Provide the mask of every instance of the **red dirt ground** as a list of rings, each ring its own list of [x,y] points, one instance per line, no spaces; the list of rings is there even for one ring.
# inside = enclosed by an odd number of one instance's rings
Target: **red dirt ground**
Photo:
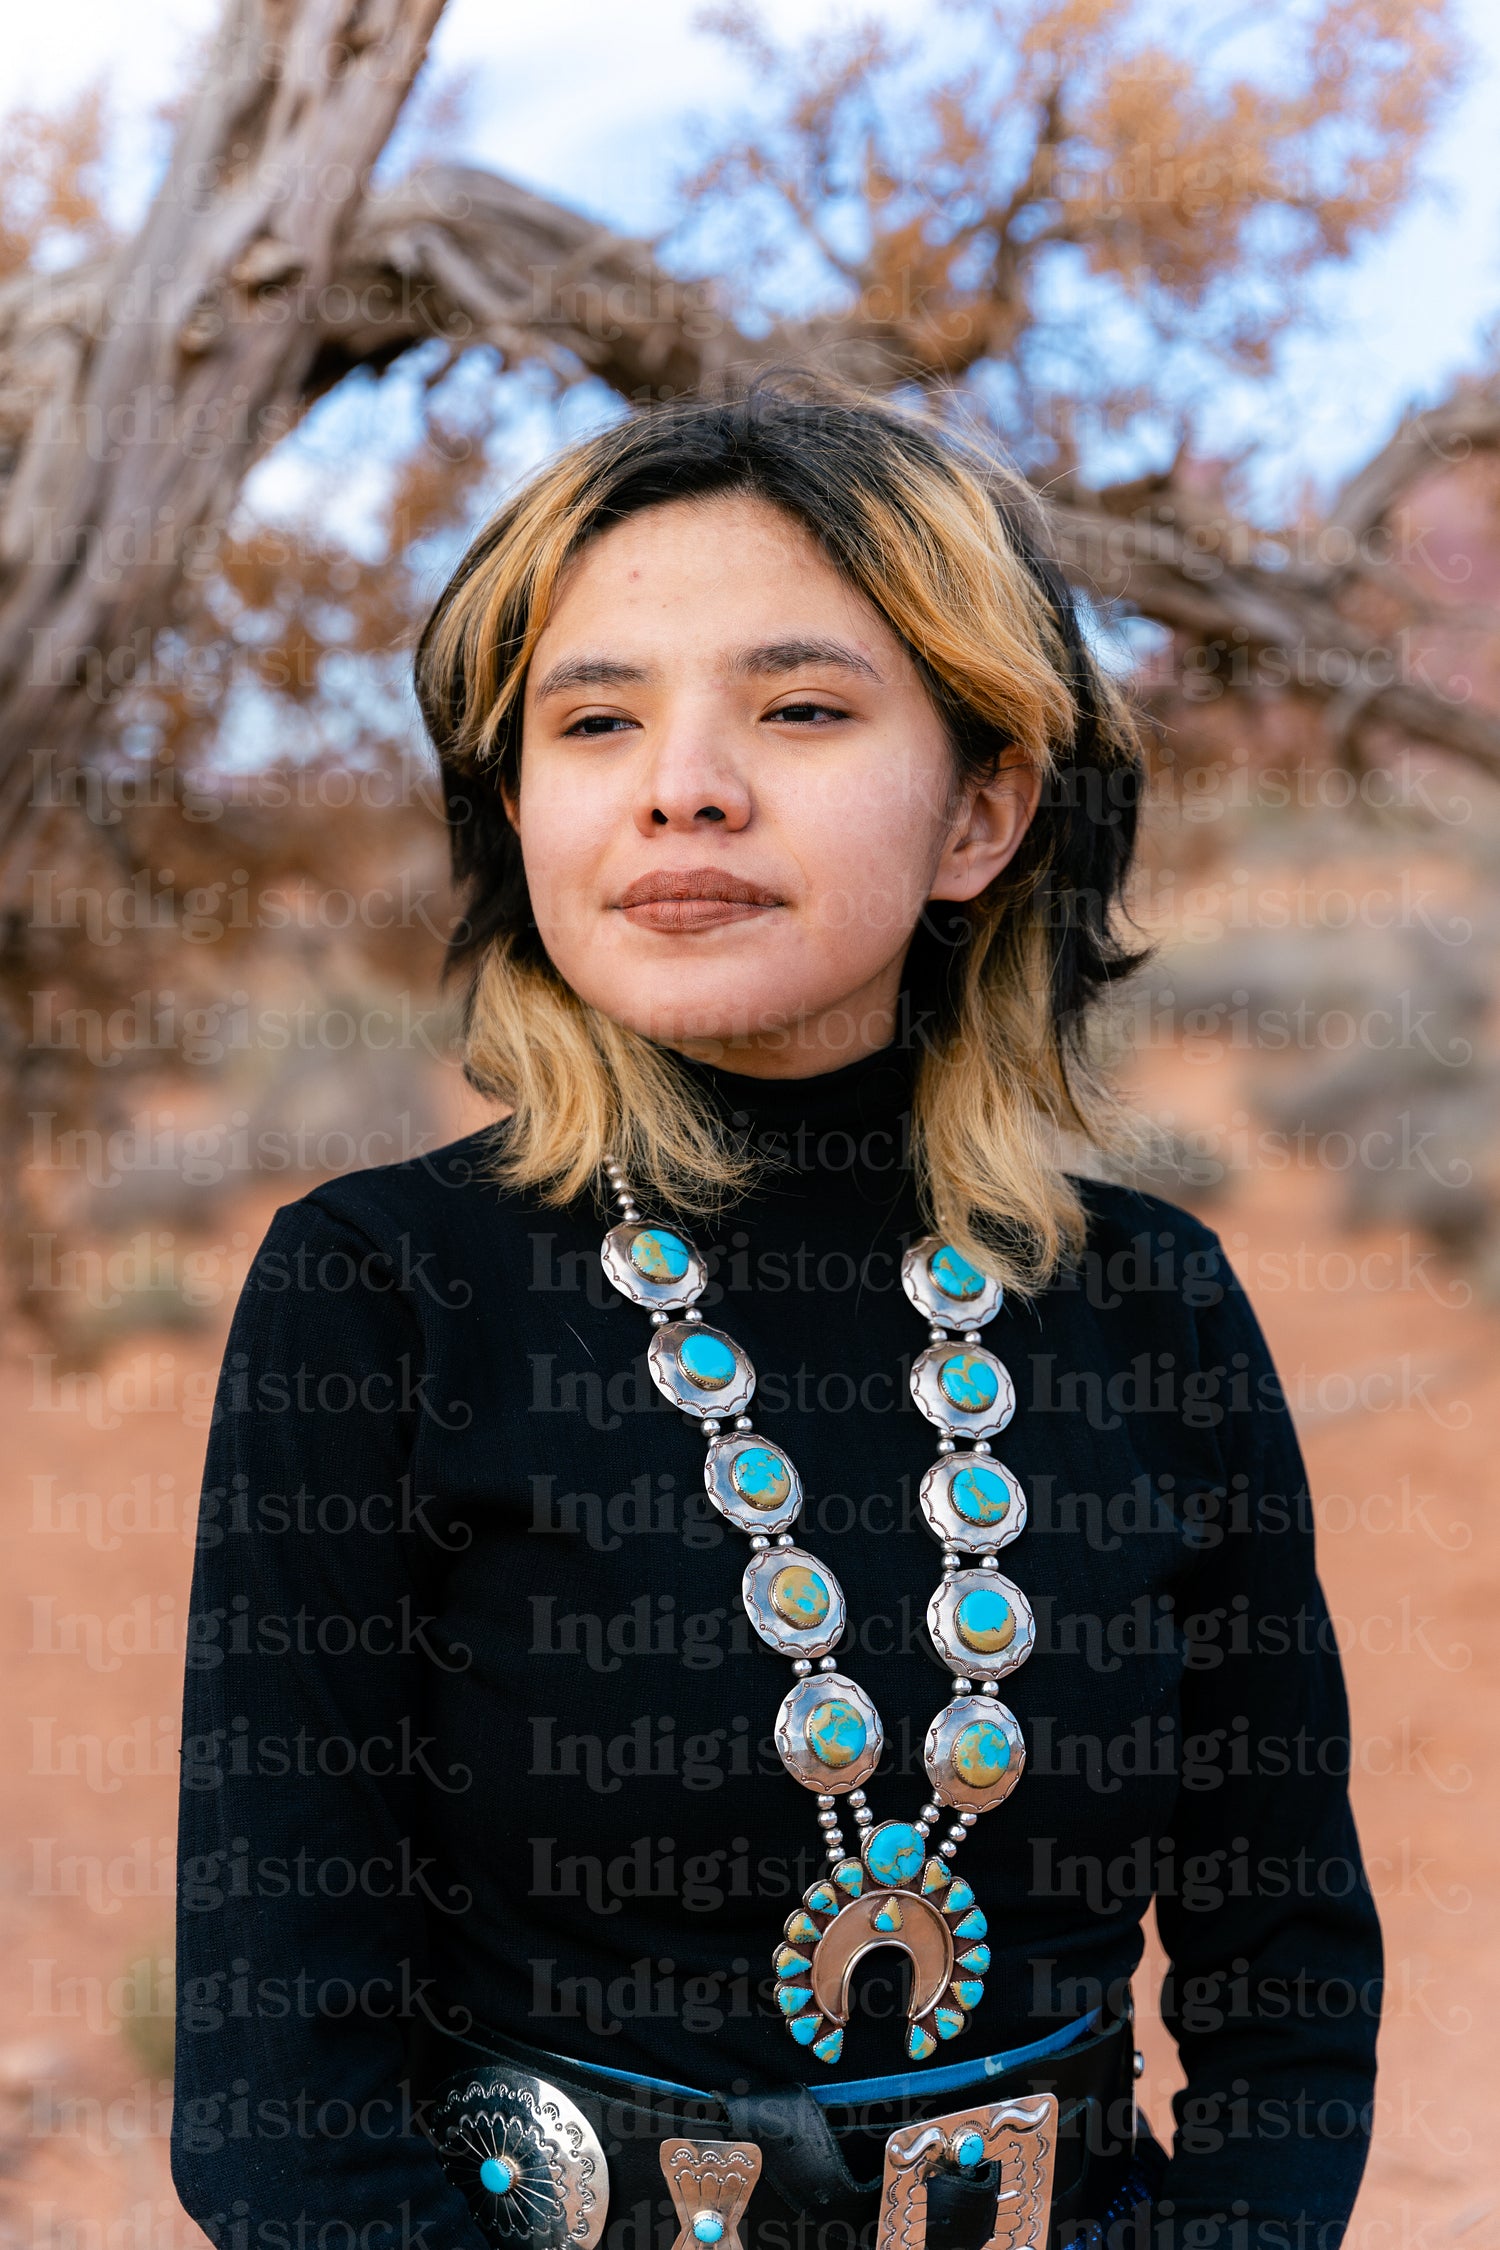
[[[1398,1236],[1336,1233],[1319,1179],[1252,1180],[1212,1212],[1262,1317],[1294,1403],[1321,1509],[1323,1579],[1344,1632],[1358,1744],[1355,1795],[1389,1943],[1390,1988],[1377,2145],[1351,2239],[1356,2250],[1489,2250],[1500,2243],[1500,2169],[1493,2101],[1500,2084],[1500,1849],[1493,1740],[1500,1660],[1488,1629],[1500,1610],[1500,1528],[1494,1463],[1500,1428],[1500,1317]],[[207,1401],[220,1347],[217,1333],[139,1335],[70,1393],[42,1362],[0,1368],[0,1420],[8,1472],[3,1524],[4,1763],[11,1818],[3,1862],[4,2004],[0,2082],[10,2240],[41,2250],[169,2250],[201,2240],[174,2202],[166,2164],[166,2015],[155,1966],[170,1950],[170,1883],[182,1628]],[[1170,2041],[1148,2021],[1144,2107],[1161,2126],[1175,2075]],[[243,1213],[253,1241],[263,1211]]]

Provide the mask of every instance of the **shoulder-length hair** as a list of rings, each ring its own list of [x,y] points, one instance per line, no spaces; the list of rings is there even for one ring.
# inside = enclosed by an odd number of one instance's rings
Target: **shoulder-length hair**
[[[443,769],[454,869],[467,913],[450,946],[450,965],[468,974],[463,1056],[470,1082],[513,1110],[494,1161],[504,1183],[559,1205],[598,1187],[607,1153],[621,1162],[639,1193],[686,1214],[710,1211],[746,1188],[754,1169],[672,1054],[582,1002],[554,969],[535,928],[519,844],[502,799],[518,785],[526,672],[569,563],[603,530],[652,505],[724,494],[753,495],[794,517],[907,646],[947,727],[958,780],[992,775],[1004,757],[1025,759],[1041,774],[1040,806],[1011,865],[967,908],[925,912],[906,962],[906,1003],[921,1050],[913,1100],[911,1149],[924,1211],[937,1231],[1019,1293],[1038,1289],[1083,1242],[1085,1213],[1059,1154],[1065,1132],[1107,1145],[1118,1138],[1117,1111],[1091,1059],[1086,1024],[1097,996],[1138,959],[1114,929],[1135,835],[1143,763],[1135,724],[1091,656],[1029,488],[1009,469],[920,421],[808,377],[760,378],[741,397],[654,408],[567,449],[542,469],[476,534],[429,615],[415,655],[416,695]]]

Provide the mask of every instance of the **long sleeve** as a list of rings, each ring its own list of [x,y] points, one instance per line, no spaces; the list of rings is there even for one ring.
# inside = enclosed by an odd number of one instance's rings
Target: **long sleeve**
[[[1277,2250],[1310,2241],[1332,2250],[1353,2205],[1369,2145],[1382,1960],[1379,1930],[1348,1803],[1349,1723],[1339,1656],[1315,1567],[1311,1503],[1291,1418],[1263,1336],[1238,1282],[1220,1253],[1222,1296],[1201,1318],[1197,1396],[1218,1401],[1223,1488],[1197,1502],[1203,1562],[1191,1611],[1180,1619],[1185,1646],[1181,1789],[1159,1874],[1158,1923],[1172,1964],[1163,2010],[1180,2047],[1188,2084],[1177,2101],[1177,2141],[1158,2206],[1162,2240]]]
[[[214,2241],[272,2249],[317,2241],[481,2247],[482,2240],[412,2119],[403,2093],[405,2024],[426,2000],[420,1786],[429,1768],[446,1789],[465,1785],[421,1732],[425,1627],[418,1563],[433,1537],[409,1471],[422,1397],[422,1331],[391,1260],[354,1227],[308,1201],[277,1213],[248,1280],[228,1342],[208,1447],[189,1626],[180,1823],[179,1987],[173,2175],[184,2204]]]

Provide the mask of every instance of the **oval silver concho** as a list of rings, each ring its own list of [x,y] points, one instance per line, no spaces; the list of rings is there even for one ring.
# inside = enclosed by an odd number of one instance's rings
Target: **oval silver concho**
[[[1019,1667],[1031,1653],[1035,1638],[1034,1616],[1028,1599],[1015,1584],[994,1570],[963,1570],[948,1576],[930,1599],[926,1618],[931,1636],[942,1659],[956,1676],[971,1676],[996,1681]]]
[[[705,1262],[691,1243],[666,1226],[637,1221],[618,1225],[607,1232],[601,1245],[601,1262],[610,1281],[627,1298],[650,1311],[691,1306],[705,1289],[707,1279]]]
[[[711,1440],[705,1460],[704,1483],[712,1503],[726,1519],[748,1534],[773,1536],[787,1530],[801,1510],[803,1499],[801,1481],[793,1463],[781,1447],[753,1433],[739,1433]]]
[[[702,1322],[671,1322],[654,1330],[648,1348],[648,1368],[659,1391],[682,1411],[702,1420],[732,1416],[743,1411],[755,1392],[755,1372],[745,1353],[727,1337]],[[705,1359],[722,1352],[726,1371],[723,1380],[695,1380],[683,1362],[684,1349]],[[717,1375],[716,1368],[705,1364],[699,1376]]]
[[[930,1236],[911,1246],[903,1255],[901,1277],[904,1290],[912,1305],[932,1323],[961,1331],[980,1328],[999,1313],[1005,1296],[1001,1284],[982,1274],[959,1257],[940,1237]],[[961,1286],[970,1286],[972,1293],[966,1297],[958,1293]]]
[[[1019,1480],[993,1456],[965,1453],[942,1457],[924,1474],[918,1498],[930,1529],[943,1545],[974,1553],[994,1553],[1011,1543],[1025,1526],[1028,1508]]]
[[[775,1737],[781,1760],[795,1779],[817,1792],[838,1795],[860,1786],[876,1770],[883,1748],[883,1728],[877,1708],[857,1682],[837,1672],[824,1672],[799,1681],[784,1698],[777,1715]]]
[[[933,1722],[924,1744],[924,1764],[937,1801],[956,1810],[983,1813],[1004,1800],[1018,1782],[1025,1765],[1024,1737],[1013,1713],[994,1696],[963,1696],[955,1699]]]
[[[431,2115],[429,2129],[446,2173],[463,2194],[486,2237],[500,2250],[592,2250],[605,2229],[610,2179],[604,2153],[591,2125],[576,2104],[550,2083],[510,2068],[481,2066],[450,2081]]]
[[[810,1554],[795,1547],[777,1547],[752,1555],[742,1578],[742,1600],[756,1630],[768,1645],[793,1658],[818,1658],[834,1650],[847,1625],[844,1593],[830,1570]]]
[[[988,1440],[1007,1426],[1015,1411],[1014,1383],[1002,1361],[982,1346],[951,1341],[926,1348],[913,1363],[910,1380],[911,1395],[921,1414],[950,1435]],[[963,1404],[965,1393],[975,1401],[974,1405]]]

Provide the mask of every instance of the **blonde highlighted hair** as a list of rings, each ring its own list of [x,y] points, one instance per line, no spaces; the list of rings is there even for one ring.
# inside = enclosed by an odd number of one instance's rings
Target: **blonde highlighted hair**
[[[1025,760],[1042,776],[1039,809],[1010,867],[967,908],[925,912],[906,961],[907,1002],[922,1049],[913,1102],[912,1146],[922,1204],[935,1229],[1019,1294],[1036,1291],[1083,1242],[1084,1210],[1058,1151],[1068,1133],[1108,1146],[1120,1137],[1116,1107],[1090,1060],[1087,1021],[1100,992],[1137,960],[1114,927],[1134,840],[1142,766],[1135,724],[1085,647],[1069,587],[1050,558],[1030,489],[1009,470],[916,420],[808,377],[762,378],[738,398],[658,407],[572,447],[548,464],[474,538],[429,616],[416,651],[416,694],[442,765],[454,863],[468,911],[450,956],[469,975],[464,1062],[472,1083],[513,1110],[495,1157],[499,1178],[547,1203],[564,1204],[598,1188],[606,1151],[618,1157],[640,1192],[686,1216],[713,1211],[746,1188],[754,1171],[673,1054],[583,1003],[552,967],[534,927],[519,846],[502,801],[519,776],[524,679],[565,570],[590,539],[645,507],[725,493],[752,494],[788,512],[816,538],[828,559],[883,615],[913,655],[950,736],[957,780],[991,775],[1003,758]]]

